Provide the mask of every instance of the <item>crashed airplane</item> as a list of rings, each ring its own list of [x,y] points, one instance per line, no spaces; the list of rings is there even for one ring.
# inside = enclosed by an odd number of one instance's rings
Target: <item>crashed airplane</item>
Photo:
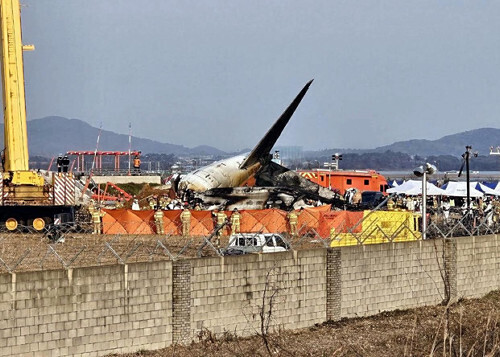
[[[245,154],[218,161],[187,174],[180,178],[178,182],[174,183],[178,196],[191,203],[200,203],[206,208],[233,209],[259,209],[267,207],[275,207],[284,209],[302,207],[310,200],[319,201],[336,205],[342,204],[340,197],[330,190],[309,181],[292,171],[271,161],[272,157],[270,152],[287,124],[311,85],[312,79],[304,87],[284,112],[250,153]],[[252,176],[256,181],[256,187],[242,187]]]

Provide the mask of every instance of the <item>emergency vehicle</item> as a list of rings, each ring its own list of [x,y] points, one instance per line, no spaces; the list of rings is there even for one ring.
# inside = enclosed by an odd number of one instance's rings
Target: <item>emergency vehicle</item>
[[[343,196],[347,189],[354,188],[361,192],[368,191],[377,191],[385,193],[389,187],[386,178],[382,175],[374,170],[338,170],[317,169],[313,170],[297,170],[298,174],[307,179],[324,187],[339,191]]]

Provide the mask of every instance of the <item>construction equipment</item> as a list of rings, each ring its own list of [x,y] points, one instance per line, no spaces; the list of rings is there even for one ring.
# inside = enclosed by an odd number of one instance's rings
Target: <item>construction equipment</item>
[[[99,201],[117,201],[123,198],[123,200],[128,201],[132,198],[132,195],[131,195],[113,183],[111,182],[107,182],[104,190],[102,192],[98,186],[98,190],[97,194],[92,195],[92,199]],[[111,187],[117,191],[118,191],[118,195],[113,195],[108,193],[108,188]]]
[[[5,147],[1,154],[2,172],[0,183],[0,222],[5,222],[5,226],[9,229],[14,229],[18,226],[18,222],[24,225],[32,225],[35,229],[40,230],[44,228],[46,224],[53,223],[56,216],[65,216],[66,220],[74,217],[75,202],[74,193],[74,179],[68,174],[64,175],[36,172],[29,169],[29,163],[24,80],[23,51],[34,50],[34,45],[23,45],[21,37],[21,17],[19,0],[0,0],[1,63],[3,100],[4,108],[4,141]]]

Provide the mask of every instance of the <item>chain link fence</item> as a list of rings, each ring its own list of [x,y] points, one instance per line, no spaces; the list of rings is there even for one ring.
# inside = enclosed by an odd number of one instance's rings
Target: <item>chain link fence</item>
[[[222,224],[217,224],[211,217],[191,222],[188,228],[179,221],[159,232],[154,220],[137,222],[119,221],[122,227],[133,226],[135,230],[131,233],[99,234],[99,230],[106,232],[112,229],[105,224],[116,225],[116,222],[102,223],[98,227],[92,222],[69,223],[48,226],[41,232],[35,231],[32,227],[18,226],[16,230],[0,232],[0,273],[79,267],[86,266],[122,264],[137,262],[148,262],[162,260],[176,260],[197,257],[226,255],[234,247],[236,239],[231,233],[238,233],[236,227],[231,226],[229,219]],[[296,250],[323,247],[417,240],[422,238],[421,215],[401,212],[374,210],[375,211],[359,212],[358,221],[353,221],[351,216],[342,216],[342,211],[331,211],[332,218],[326,213],[320,216],[304,216],[293,230],[287,220],[268,222],[281,239],[280,245],[286,249]],[[438,211],[428,214],[428,223],[426,233],[428,239],[496,234],[500,232],[500,223],[497,215],[481,215],[474,211],[464,214],[460,210],[446,215]],[[266,231],[266,217],[262,216],[251,225],[253,232],[245,233],[246,237],[257,236]],[[261,244],[270,246],[278,244],[267,234]],[[208,234],[195,234],[197,225],[201,225]],[[332,222],[328,232],[322,227],[328,218]],[[252,251],[263,252],[262,246],[258,246]]]

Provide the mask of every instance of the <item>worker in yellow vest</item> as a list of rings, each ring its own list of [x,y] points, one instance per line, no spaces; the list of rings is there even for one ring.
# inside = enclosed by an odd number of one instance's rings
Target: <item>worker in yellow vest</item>
[[[155,203],[157,203],[156,201],[156,197],[152,197],[154,198],[150,198],[148,204],[149,202],[150,209],[152,209],[152,210],[156,208],[154,207],[158,204]]]
[[[161,208],[162,207],[157,206],[154,214],[154,218],[156,229],[156,234],[164,235],[164,229],[163,220],[164,214]]]
[[[233,235],[237,233],[240,233],[240,226],[241,214],[239,213],[237,208],[234,208],[233,212],[230,217],[231,230],[231,234]]]
[[[189,236],[191,215],[190,211],[186,208],[182,211],[180,217],[182,225],[182,235],[183,237],[187,237]]]
[[[101,218],[107,213],[101,211],[100,207],[98,207],[93,211],[92,215],[93,225],[94,227],[93,234],[102,234],[102,225]]]
[[[303,210],[303,208],[301,208],[300,211],[294,210],[292,209],[287,215],[287,217],[289,222],[290,230],[290,234],[293,236],[297,236],[297,230],[298,218],[302,212]]]
[[[217,211],[215,217],[216,217],[216,221],[217,227],[222,227],[227,221],[227,215],[223,212],[225,211]],[[222,228],[218,230],[216,236],[216,246],[220,246],[220,238],[223,234],[224,228]]]
[[[218,226],[220,226],[225,224],[227,220],[227,216],[224,211],[218,211],[216,215],[216,221]],[[221,229],[220,231],[219,229],[218,235],[221,236],[223,231],[223,229]]]
[[[394,205],[395,207],[394,199],[393,201],[392,197],[389,197],[388,201],[387,202],[387,210],[392,211],[394,210]]]
[[[93,199],[91,199],[88,208],[87,208],[89,213],[92,218],[93,216],[93,214],[95,210],[95,203]]]
[[[159,199],[159,208],[161,208],[163,210],[167,209],[167,203],[168,205],[167,198],[165,195],[162,195]]]

